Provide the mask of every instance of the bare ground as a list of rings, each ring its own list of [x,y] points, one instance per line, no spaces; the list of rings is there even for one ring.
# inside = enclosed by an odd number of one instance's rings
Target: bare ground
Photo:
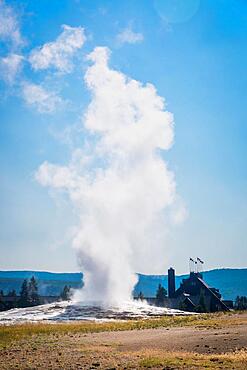
[[[149,349],[171,351],[195,351],[199,353],[223,353],[240,349],[247,348],[247,325],[240,326],[234,326],[229,328],[215,329],[204,329],[189,327],[171,328],[148,329],[140,331],[106,332],[105,333],[89,334],[85,337],[85,341],[91,344],[95,344],[99,345],[101,343],[109,344],[114,343],[120,351],[137,351]]]
[[[26,335],[4,344],[0,350],[0,369],[127,369],[237,369],[247,369],[247,313],[242,314],[226,315],[213,317],[202,324],[195,324],[179,327],[164,327],[153,329],[111,331],[96,333],[90,333],[76,332],[72,330],[60,331],[55,330],[48,333],[33,331],[29,328]]]

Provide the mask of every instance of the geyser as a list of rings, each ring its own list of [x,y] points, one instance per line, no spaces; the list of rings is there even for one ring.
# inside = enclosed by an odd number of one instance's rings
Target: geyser
[[[165,110],[164,99],[159,97],[153,84],[144,85],[109,67],[110,50],[103,47],[97,47],[88,57],[90,64],[84,76],[86,84],[91,94],[91,101],[83,117],[84,145],[80,148],[74,148],[70,162],[65,166],[54,165],[47,162],[42,164],[36,174],[38,181],[45,186],[64,189],[68,195],[79,216],[79,220],[73,243],[77,253],[80,266],[84,274],[83,300],[96,301],[118,304],[129,299],[137,279],[134,271],[143,270],[148,264],[151,268],[156,262],[158,267],[162,266],[161,262],[165,255],[165,238],[167,225],[169,221],[168,211],[176,201],[175,184],[173,174],[168,170],[161,153],[170,148],[173,141],[173,115]]]

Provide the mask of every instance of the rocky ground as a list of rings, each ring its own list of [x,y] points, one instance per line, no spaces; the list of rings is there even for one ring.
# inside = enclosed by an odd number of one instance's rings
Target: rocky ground
[[[0,369],[143,369],[147,368],[154,369],[247,369],[247,313],[240,314],[209,315],[206,320],[197,320],[189,322],[184,321],[177,326],[178,321],[174,320],[174,325],[169,322],[169,325],[164,327],[164,320],[161,327],[144,329],[149,322],[144,322],[143,329],[123,330],[125,328],[115,325],[114,329],[95,333],[98,329],[93,326],[88,333],[80,329],[83,324],[61,326],[61,324],[47,324],[48,328],[34,325],[14,327],[0,327]]]

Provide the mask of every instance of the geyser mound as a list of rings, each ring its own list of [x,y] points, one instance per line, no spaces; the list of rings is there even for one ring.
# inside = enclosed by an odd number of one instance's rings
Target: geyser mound
[[[151,306],[144,302],[136,301],[127,301],[115,306],[110,305],[106,306],[105,304],[101,305],[93,303],[77,302],[57,302],[33,307],[23,308],[17,308],[6,311],[0,313],[0,324],[12,324],[26,322],[36,322],[45,321],[53,323],[58,322],[89,320],[100,322],[105,321],[120,320],[143,319],[154,317],[159,317],[167,315],[190,315],[190,313],[162,307]]]

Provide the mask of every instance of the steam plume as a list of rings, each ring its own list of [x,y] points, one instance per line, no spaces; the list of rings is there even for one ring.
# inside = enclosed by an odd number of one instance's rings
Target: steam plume
[[[150,84],[144,85],[109,67],[108,63],[110,52],[107,48],[98,47],[87,57],[91,63],[85,74],[85,81],[91,93],[92,99],[83,119],[83,123],[86,134],[85,144],[82,148],[74,150],[70,163],[66,166],[59,166],[44,162],[37,172],[36,177],[42,185],[65,189],[78,212],[80,220],[73,243],[78,255],[80,266],[84,274],[85,286],[83,293],[85,299],[116,303],[130,298],[136,279],[134,272],[136,268],[150,266],[165,257],[165,249],[166,211],[176,199],[174,178],[161,157],[162,151],[170,148],[173,141],[173,115],[164,110],[164,101],[157,93],[154,86]]]

